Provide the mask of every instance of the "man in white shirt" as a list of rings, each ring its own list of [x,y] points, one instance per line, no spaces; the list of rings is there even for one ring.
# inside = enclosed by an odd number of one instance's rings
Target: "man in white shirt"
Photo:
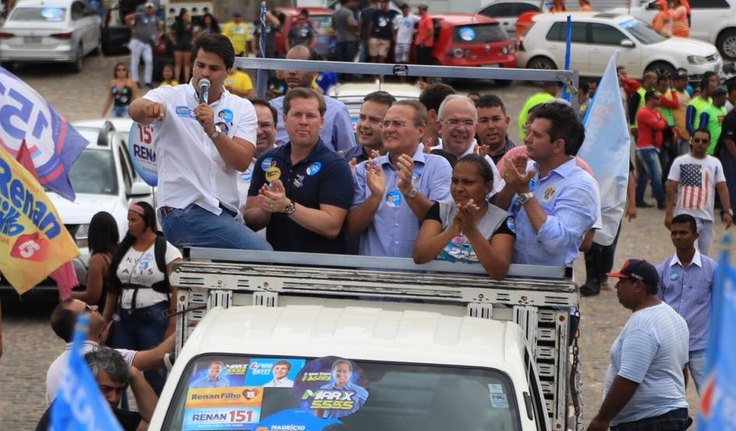
[[[129,110],[131,118],[141,124],[154,124],[155,142],[159,158],[158,209],[161,225],[168,241],[177,246],[195,246],[245,249],[270,250],[268,243],[244,225],[239,211],[238,172],[248,169],[255,152],[257,118],[253,106],[249,101],[233,95],[224,88],[224,82],[234,63],[234,50],[228,38],[219,34],[208,34],[196,39],[193,51],[197,53],[193,66],[193,77],[191,82],[174,87],[163,85],[131,103]],[[200,94],[199,81],[206,78],[211,82],[206,101],[201,101],[205,94]]]
[[[404,3],[401,8],[401,14],[395,17],[393,23],[396,34],[395,35],[395,39],[396,43],[395,48],[395,59],[396,63],[408,63],[409,61],[411,47],[415,32],[415,24],[419,21],[419,17],[410,13],[410,7],[408,3]]]

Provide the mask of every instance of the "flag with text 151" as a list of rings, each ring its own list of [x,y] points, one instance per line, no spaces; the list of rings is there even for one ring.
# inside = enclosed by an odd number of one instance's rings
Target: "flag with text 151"
[[[731,236],[726,234],[723,241],[725,248],[720,253],[713,286],[711,318],[705,367],[706,382],[702,392],[699,406],[697,427],[698,431],[723,431],[736,430],[736,414],[734,408],[736,404],[736,345],[734,341],[733,330],[736,326],[736,268],[730,264],[728,247],[731,243]]]
[[[80,134],[41,96],[31,87],[4,68],[0,67],[0,147],[15,157],[24,141],[30,151],[39,182],[46,188],[69,200],[74,200],[75,194],[68,176],[71,166],[89,142]]]
[[[112,412],[108,403],[103,397],[95,379],[82,355],[82,346],[89,330],[89,313],[81,313],[78,317],[73,336],[68,364],[62,376],[56,398],[52,406],[49,430],[56,431],[69,431],[76,430],[96,431],[100,430],[111,431],[123,431]]]

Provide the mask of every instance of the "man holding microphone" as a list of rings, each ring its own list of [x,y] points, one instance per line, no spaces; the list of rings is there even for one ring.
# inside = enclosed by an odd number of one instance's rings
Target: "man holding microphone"
[[[253,106],[249,101],[233,95],[224,88],[224,81],[234,62],[233,46],[226,37],[219,34],[208,34],[196,39],[193,49],[194,62],[191,82],[173,87],[163,86],[148,92],[145,96],[134,101],[129,108],[130,117],[143,125],[152,124],[158,160],[158,213],[164,233],[169,241],[179,247],[186,246],[270,250],[270,245],[244,225],[238,207],[237,178],[238,172],[247,169],[255,152],[257,117]]]

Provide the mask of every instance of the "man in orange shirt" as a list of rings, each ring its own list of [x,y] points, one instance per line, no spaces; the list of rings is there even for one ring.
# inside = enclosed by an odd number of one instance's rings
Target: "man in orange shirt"
[[[416,63],[427,65],[432,63],[432,50],[434,39],[434,27],[432,19],[428,12],[428,6],[425,4],[421,4],[417,6],[420,19],[415,40],[416,50]],[[418,77],[418,84],[422,87],[429,83],[425,77]]]

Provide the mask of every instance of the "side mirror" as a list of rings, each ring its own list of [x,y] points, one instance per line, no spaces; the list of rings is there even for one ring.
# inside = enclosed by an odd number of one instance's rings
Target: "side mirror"
[[[634,42],[628,39],[625,39],[620,42],[620,44],[621,46],[627,48],[634,48],[635,46]]]
[[[139,181],[135,181],[131,186],[130,191],[128,194],[128,198],[133,198],[138,197],[138,198],[147,196],[153,193],[152,187],[151,187],[143,182]]]

